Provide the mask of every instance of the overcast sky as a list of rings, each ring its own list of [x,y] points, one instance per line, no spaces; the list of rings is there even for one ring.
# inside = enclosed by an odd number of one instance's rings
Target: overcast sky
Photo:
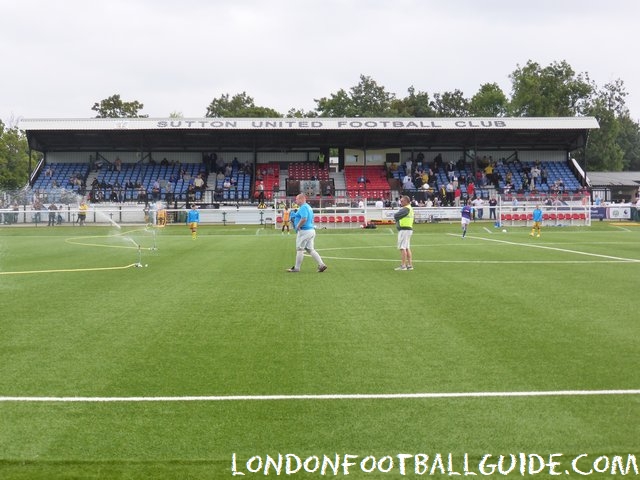
[[[429,94],[460,89],[470,99],[484,83],[498,83],[508,97],[511,93],[510,73],[531,59],[543,67],[566,59],[576,73],[587,72],[599,87],[621,78],[629,95],[626,102],[635,121],[640,118],[640,62],[637,57],[640,32],[640,0],[173,0],[19,0],[0,0],[0,43],[3,65],[0,75],[0,118],[7,124],[21,118],[94,118],[93,104],[118,93],[124,101],[139,101],[145,105],[141,112],[151,117],[166,117],[176,111],[186,117],[203,117],[210,102],[224,94],[248,93],[258,106],[272,108],[284,114],[291,108],[314,110],[317,99],[357,85],[363,73],[400,98],[406,97],[409,86]]]

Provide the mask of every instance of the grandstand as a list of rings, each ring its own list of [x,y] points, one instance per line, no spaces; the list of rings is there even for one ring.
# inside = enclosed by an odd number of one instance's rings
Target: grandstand
[[[430,196],[444,204],[438,190],[452,180],[458,181],[463,197],[469,194],[470,183],[474,183],[474,195],[487,199],[495,196],[503,200],[538,201],[550,196],[566,201],[582,199],[586,178],[570,157],[573,150],[584,147],[588,130],[598,126],[593,118],[556,119],[517,119],[476,121],[455,119],[420,120],[416,119],[318,119],[311,130],[303,120],[294,119],[278,122],[258,122],[242,119],[215,122],[210,119],[176,121],[145,119],[21,120],[31,148],[43,152],[43,158],[32,173],[31,184],[33,195],[43,202],[76,203],[80,195],[95,203],[135,204],[153,199],[165,201],[175,208],[182,208],[191,201],[206,206],[255,206],[261,190],[267,203],[280,205],[301,191],[309,192],[316,207],[346,207],[383,201],[388,207],[403,192],[421,200]],[[429,171],[429,191],[404,189],[401,183],[410,164],[413,176],[422,170]],[[546,178],[532,181],[527,177],[534,167],[544,170]],[[320,155],[327,158],[332,151],[339,153],[333,165],[318,161]],[[487,158],[492,159],[490,173],[486,176]],[[199,176],[205,186],[193,188]],[[275,129],[265,130],[264,124],[273,124]]]
[[[118,195],[116,202],[137,202],[140,186],[151,199],[154,181],[161,185],[158,199],[182,202],[186,202],[190,183],[199,175],[212,178],[204,192],[195,191],[195,200],[201,202],[209,199],[214,202],[254,203],[258,184],[263,181],[265,197],[268,201],[292,196],[280,191],[280,175],[284,173],[286,181],[331,181],[328,168],[321,169],[315,164],[300,162],[281,165],[275,162],[255,165],[256,174],[246,173],[237,165],[233,165],[228,175],[218,176],[208,173],[204,164],[193,163],[166,165],[134,163],[122,163],[120,169],[116,170],[110,165],[93,172],[89,163],[44,162],[38,170],[32,188],[48,202],[65,203],[65,193],[85,195],[90,193],[92,181],[96,180],[101,188],[103,201],[109,201],[115,191]],[[400,194],[398,184],[407,173],[404,163],[391,171],[388,165],[347,166],[339,173],[345,186],[343,191],[332,190],[331,196],[351,199],[390,200],[393,192]],[[523,173],[535,167],[535,162],[499,164],[496,169],[501,179],[494,184],[476,185],[476,195],[487,198],[493,195],[519,195],[526,199],[533,193],[522,188],[527,184]],[[549,171],[545,182],[536,184],[537,196],[556,195],[569,196],[582,190],[579,180],[571,169],[568,162],[548,161],[541,165]],[[450,181],[445,167],[438,167],[433,174],[429,184],[434,192]],[[452,177],[472,179],[475,183],[476,173],[471,163],[466,163],[463,167],[454,169]],[[511,173],[512,183],[515,187],[509,191],[504,179]],[[562,191],[553,191],[554,185],[562,184]],[[467,193],[467,184],[461,184],[462,194]],[[225,189],[225,180],[232,186]],[[416,192],[407,192],[414,197]],[[75,200],[67,195],[66,199]]]
[[[265,202],[280,203],[290,201],[298,192],[303,191],[311,184],[315,186],[310,195],[321,204],[344,205],[382,201],[388,206],[401,194],[407,194],[420,201],[430,198],[440,205],[447,205],[448,199],[441,197],[440,187],[448,184],[450,179],[465,179],[459,186],[463,198],[469,198],[470,183],[474,183],[474,196],[488,199],[495,196],[505,202],[518,198],[521,202],[545,200],[548,196],[565,201],[582,200],[583,188],[568,162],[554,161],[497,163],[494,178],[481,177],[479,168],[471,162],[459,163],[451,172],[444,166],[437,166],[430,176],[428,194],[421,189],[406,190],[401,187],[402,179],[407,174],[406,163],[392,166],[388,164],[363,166],[348,165],[338,172],[330,172],[327,167],[321,168],[314,162],[295,162],[288,164],[273,162],[255,165],[255,172],[248,173],[238,164],[228,165],[224,172],[208,172],[205,163],[193,163],[161,165],[154,163],[122,163],[117,170],[111,163],[96,170],[86,163],[43,162],[33,183],[33,190],[43,203],[58,203],[75,204],[81,196],[94,203],[145,203],[151,200],[160,200],[174,206],[195,202],[206,205],[213,204],[254,205],[258,200],[259,183],[263,185]],[[533,190],[529,188],[530,182],[525,175],[537,165],[546,170],[545,178],[536,182]],[[205,186],[202,190],[193,188],[194,179],[202,176]],[[419,165],[412,173],[420,172],[423,167]],[[512,186],[505,182],[507,178],[512,178]],[[154,183],[160,188],[154,193]],[[336,183],[343,187],[336,189]]]

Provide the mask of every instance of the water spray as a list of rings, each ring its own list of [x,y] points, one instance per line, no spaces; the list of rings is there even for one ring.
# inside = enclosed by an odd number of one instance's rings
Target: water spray
[[[153,247],[151,247],[151,250],[155,251],[157,250],[156,235],[156,228],[152,227],[153,241]]]
[[[141,262],[141,248],[139,244],[137,244],[138,260],[137,264],[135,266],[138,268],[144,267],[143,266]]]
[[[143,266],[141,262],[141,247],[133,238],[129,237],[127,237],[137,248],[137,260],[138,260],[136,264],[133,265],[138,268],[144,267]]]

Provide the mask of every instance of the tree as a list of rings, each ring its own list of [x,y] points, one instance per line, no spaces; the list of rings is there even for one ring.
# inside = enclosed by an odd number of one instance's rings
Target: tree
[[[618,171],[630,169],[638,169],[640,165],[640,126],[630,118],[625,102],[627,94],[624,84],[620,79],[605,85],[602,89],[598,89],[596,85],[592,85],[592,96],[585,111],[588,115],[593,116],[598,120],[600,128],[591,132],[589,144],[587,150],[587,165],[590,170]]]
[[[119,94],[115,94],[93,105],[92,110],[98,112],[96,118],[145,118],[149,115],[142,115],[138,112],[143,109],[144,105],[137,101],[125,102],[121,99]]]
[[[27,184],[29,177],[29,151],[26,136],[17,127],[7,128],[0,119],[0,188],[7,190],[13,190],[22,187]]]
[[[600,123],[600,130],[606,130],[595,136],[595,145],[599,148],[598,141],[601,137],[607,139],[605,145],[614,150],[615,154],[604,150],[602,161],[604,170],[616,171],[629,169],[632,163],[637,162],[638,158],[637,154],[640,148],[638,132],[638,125],[630,119],[628,109],[624,101],[627,95],[623,80],[618,79],[604,85],[601,90],[594,87],[594,103],[593,115],[597,117]]]
[[[278,118],[283,116],[279,112],[267,107],[256,106],[253,98],[249,96],[245,91],[230,98],[228,94],[223,94],[218,98],[213,100],[207,108],[206,117],[221,118]]]
[[[412,86],[408,88],[408,96],[402,99],[394,99],[391,103],[391,109],[396,117],[406,117],[427,118],[435,116],[435,112],[431,106],[431,101],[427,92],[416,92],[414,87]]]
[[[470,115],[474,117],[501,117],[506,115],[509,103],[507,97],[497,83],[488,83],[482,85],[477,93],[471,99],[468,105]]]
[[[314,118],[318,116],[316,112],[314,111],[306,111],[303,109],[298,109],[292,108],[287,112],[286,117],[289,118]]]
[[[316,111],[318,111],[320,117],[353,117],[359,115],[355,112],[355,108],[351,99],[344,89],[340,89],[339,91],[333,94],[329,98],[325,97],[313,100],[317,103]]]
[[[591,116],[596,117],[599,123],[600,128],[590,132],[589,141],[586,152],[587,158],[587,170],[614,171],[621,171],[623,166],[624,153],[618,142],[618,137],[620,126],[614,114],[611,110],[607,109],[605,104],[600,99],[588,109]]]
[[[555,62],[548,66],[543,68],[536,62],[528,61],[524,67],[519,66],[510,76],[512,83],[511,114],[515,116],[536,117],[570,117],[582,114],[592,91],[592,87],[587,74],[576,75],[574,71],[566,61]]]
[[[640,127],[637,122],[633,121],[627,113],[618,119],[620,126],[617,142],[624,153],[623,161],[622,162],[625,170],[634,171],[640,171]]]
[[[606,84],[599,91],[595,85],[593,87],[593,91],[597,97],[602,101],[602,106],[610,111],[618,118],[629,114],[625,101],[625,99],[628,95],[624,83],[620,78],[614,81]]]
[[[351,99],[355,109],[361,117],[381,117],[390,116],[390,111],[391,103],[395,96],[391,93],[387,92],[385,88],[379,85],[374,80],[367,76],[360,75],[360,83],[351,88]]]
[[[329,97],[325,97],[315,100],[317,105],[316,110],[321,117],[388,117],[393,115],[392,104],[395,97],[394,94],[387,92],[385,88],[369,77],[360,74],[360,83],[351,88],[348,94],[343,88]]]
[[[469,102],[460,90],[457,89],[451,92],[438,93],[434,94],[434,99],[431,103],[431,107],[435,112],[436,116],[441,117],[465,117],[469,116]]]

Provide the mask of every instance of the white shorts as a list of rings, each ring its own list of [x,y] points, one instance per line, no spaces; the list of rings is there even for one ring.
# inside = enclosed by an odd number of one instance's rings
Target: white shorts
[[[410,247],[410,240],[414,230],[398,230],[397,248],[400,250],[408,250]]]
[[[461,223],[462,227],[464,227],[470,224],[470,219],[465,217],[462,217],[461,219]]]
[[[297,234],[296,241],[296,250],[306,250],[310,251],[314,250],[314,241],[316,234],[316,229],[309,229],[307,230],[299,230]]]

